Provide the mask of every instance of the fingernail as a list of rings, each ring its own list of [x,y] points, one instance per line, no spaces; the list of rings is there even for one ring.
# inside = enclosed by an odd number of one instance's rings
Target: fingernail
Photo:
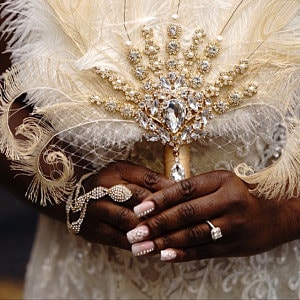
[[[163,261],[168,261],[176,258],[177,254],[175,250],[170,248],[169,249],[161,250],[160,256],[160,260]]]
[[[127,233],[127,237],[128,241],[132,244],[134,243],[143,241],[148,235],[149,237],[149,229],[146,225],[142,225],[142,226],[137,227],[134,229],[128,232]]]
[[[154,243],[151,241],[144,241],[146,242],[137,243],[132,245],[132,252],[134,256],[139,256],[147,254],[153,251],[155,246],[154,247]]]
[[[155,207],[154,202],[150,201],[146,201],[134,207],[134,213],[135,213],[137,217],[141,217],[146,215],[153,211]]]

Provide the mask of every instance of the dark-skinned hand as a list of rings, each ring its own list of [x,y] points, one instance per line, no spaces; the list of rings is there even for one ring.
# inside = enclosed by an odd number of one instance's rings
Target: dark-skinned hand
[[[140,221],[135,215],[132,208],[136,205],[140,203],[154,192],[174,184],[173,182],[162,175],[147,168],[123,161],[110,164],[107,168],[104,168],[85,183],[85,190],[88,191],[97,186],[109,187],[119,184],[123,184],[130,189],[133,195],[128,201],[121,203],[112,201],[109,196],[104,197],[98,200],[90,200],[84,220],[79,234],[88,241],[117,247],[130,250],[130,244],[126,237],[126,232],[134,228]]]
[[[249,192],[249,187],[233,173],[228,171],[215,171],[187,179],[165,188],[148,196],[141,205],[134,208],[135,212],[142,215],[144,210],[153,211],[147,214],[147,218],[140,222],[136,229],[128,233],[128,238],[132,245],[132,251],[134,255],[143,255],[151,252],[152,254],[167,249],[161,252],[161,259],[173,262],[189,261],[215,257],[222,257],[245,256],[261,253],[283,243],[299,238],[300,217],[300,200],[295,198],[287,200],[274,200],[258,198]],[[214,241],[211,235],[211,229],[205,221],[209,220],[215,227],[220,227],[223,236]]]

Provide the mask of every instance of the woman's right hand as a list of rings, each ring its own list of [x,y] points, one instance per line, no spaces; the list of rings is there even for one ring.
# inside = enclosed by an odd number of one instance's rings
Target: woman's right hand
[[[131,246],[127,239],[126,234],[129,230],[135,228],[140,221],[133,212],[133,207],[140,203],[153,192],[158,191],[175,183],[164,176],[147,168],[124,161],[119,161],[109,165],[108,167],[103,169],[89,179],[85,185],[86,191],[91,190],[97,186],[102,186],[107,188],[119,184],[123,184],[132,192],[132,196],[128,201],[121,203],[112,201],[108,195],[98,200],[90,200],[84,221],[83,221],[79,235],[88,241],[117,247],[130,250]]]

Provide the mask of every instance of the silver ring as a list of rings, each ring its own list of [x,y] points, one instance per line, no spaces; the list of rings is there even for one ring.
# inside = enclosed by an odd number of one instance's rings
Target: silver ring
[[[211,229],[211,236],[214,241],[215,241],[220,238],[222,237],[222,233],[220,227],[215,227],[210,221],[206,220],[205,222],[208,224]]]

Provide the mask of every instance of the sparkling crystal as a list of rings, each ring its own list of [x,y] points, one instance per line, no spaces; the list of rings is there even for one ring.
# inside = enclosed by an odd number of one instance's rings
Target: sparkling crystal
[[[171,99],[173,100],[167,101],[167,105],[164,116],[166,125],[167,125],[170,130],[174,133],[176,133],[179,129],[183,123],[186,115],[186,109],[185,105],[181,101],[176,99]]]
[[[186,91],[182,91],[180,94],[181,98],[187,99],[189,95],[189,91],[187,89]]]
[[[173,55],[178,53],[180,48],[179,42],[175,40],[171,40],[173,41],[168,42],[167,46],[167,50],[169,54]]]
[[[156,142],[160,140],[160,137],[158,135],[154,134],[153,134],[148,133],[144,135],[147,141],[154,142]]]
[[[155,131],[157,127],[154,121],[153,120],[149,120],[148,123],[148,127],[151,131]]]
[[[208,120],[206,115],[202,115],[201,120],[203,124],[203,125],[207,125],[208,124]]]
[[[230,93],[229,97],[230,101],[231,104],[236,105],[238,105],[242,102],[243,96],[244,95],[240,92],[236,91],[231,93]]]
[[[205,101],[205,105],[207,106],[211,106],[212,102],[210,98],[206,98]]]
[[[180,75],[182,76],[178,76],[174,84],[174,86],[175,90],[181,87],[187,86],[186,85],[186,84],[184,80],[184,76]]]
[[[203,83],[203,77],[201,76],[196,76],[192,78],[192,83],[193,87],[198,88],[196,87],[200,87]]]
[[[138,111],[137,117],[138,121],[143,128],[146,129],[147,129],[148,122],[148,118],[147,117],[142,111]]]
[[[175,24],[171,24],[168,28],[168,33],[169,37],[174,38],[178,38],[181,33],[181,28],[180,26]]]
[[[186,127],[183,131],[181,137],[182,141],[184,141],[188,140],[188,139],[190,136],[191,129],[190,127]]]
[[[191,138],[195,140],[201,139],[200,138],[200,136],[198,132],[192,132],[191,134]]]
[[[134,110],[133,106],[129,104],[125,104],[121,110],[121,113],[123,117],[128,118],[132,117],[134,114]]]
[[[160,79],[160,83],[162,87],[163,88],[169,90],[171,90],[171,84],[169,80],[165,77],[161,77]]]
[[[137,66],[135,69],[134,75],[138,78],[136,79],[142,80],[146,78],[147,74],[147,72],[145,68],[141,66]]]
[[[199,102],[200,101],[204,98],[204,94],[201,92],[196,92],[194,96],[197,102],[198,101]]]
[[[188,110],[185,117],[186,120],[190,120],[192,117],[193,116],[191,111],[189,110]]]
[[[215,111],[221,114],[225,112],[229,109],[228,104],[226,101],[220,100],[218,101],[214,104],[214,107]]]
[[[139,51],[140,50],[134,49],[130,49],[129,51],[128,58],[130,62],[135,64],[138,63],[141,57],[141,55]]]
[[[177,60],[173,59],[169,59],[166,64],[167,68],[170,69],[174,69],[176,68],[178,63]]]
[[[190,108],[196,112],[197,110],[198,112],[198,105],[197,100],[193,95],[189,95],[188,98],[188,103]]]
[[[209,43],[206,48],[206,50],[205,50],[208,57],[212,58],[216,57],[219,53],[220,49],[219,48],[216,44],[212,43]]]
[[[144,100],[146,103],[148,107],[149,107],[149,106],[152,101],[152,99],[153,99],[151,94],[145,94],[144,99]]]
[[[173,25],[172,24],[169,28],[169,34],[173,37],[175,37],[177,34],[177,26]]]
[[[176,182],[183,180],[185,177],[185,171],[183,167],[180,163],[177,162],[172,166],[170,174],[170,179],[174,180]]]
[[[105,105],[106,109],[111,112],[114,112],[117,108],[117,101],[113,99],[109,100]]]
[[[196,30],[193,36],[193,39],[198,41],[206,35],[203,29],[199,29],[197,30]]]
[[[167,130],[163,128],[159,128],[159,133],[161,138],[163,142],[164,143],[168,143],[170,140],[170,134]]]
[[[151,103],[150,102],[148,106],[150,110],[151,115],[153,116],[157,114],[159,109],[159,101],[157,99],[153,100]]]
[[[199,64],[199,67],[198,67],[201,72],[208,72],[211,67],[211,62],[210,64],[209,60],[201,60]]]
[[[175,81],[178,77],[176,73],[174,72],[170,72],[168,73],[168,77],[174,84]]]
[[[193,124],[193,128],[196,130],[200,129],[201,127],[201,122],[197,121],[196,120]]]
[[[144,109],[144,108],[146,104],[144,101],[141,101],[141,103],[140,101],[138,105],[140,109]]]
[[[151,82],[147,81],[148,82],[145,82],[143,87],[145,91],[150,91],[152,89],[152,85]]]

